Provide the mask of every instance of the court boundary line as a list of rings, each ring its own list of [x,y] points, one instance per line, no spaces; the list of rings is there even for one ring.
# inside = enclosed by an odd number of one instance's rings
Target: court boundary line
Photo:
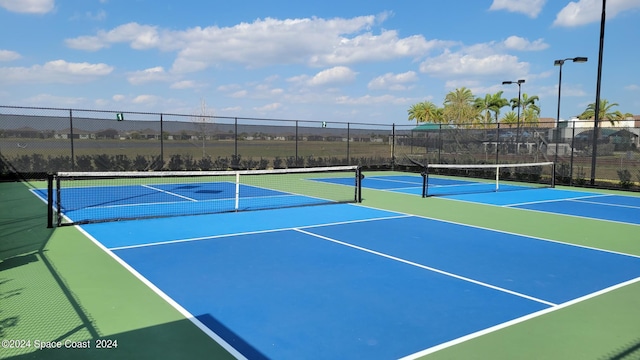
[[[485,227],[477,225],[463,223],[455,221],[436,218],[424,215],[410,214],[402,212],[376,208],[367,206],[360,204],[352,204],[350,205],[364,207],[376,210],[382,210],[410,216],[416,217],[458,225],[496,232],[530,238],[537,240],[544,241],[593,250],[637,258],[640,258],[640,255],[625,253],[617,251],[592,247],[584,245],[560,241],[531,235],[527,235],[510,231],[503,230]],[[527,209],[513,208],[518,210],[537,211]],[[552,213],[539,211],[546,214],[554,214]],[[636,224],[622,223],[628,225],[634,225]],[[584,219],[595,220],[592,218],[586,218]],[[462,200],[458,200],[452,199],[455,201],[464,201]],[[469,202],[469,203],[478,204],[478,203]],[[490,205],[500,207],[502,206]]]
[[[362,251],[382,257],[416,267],[450,277],[502,292],[552,307],[558,306],[558,304],[554,303],[528,295],[491,284],[453,273],[435,268],[381,252],[345,242],[325,236],[307,231],[300,228],[293,228],[292,230],[314,237],[331,242]]]
[[[185,196],[169,191],[154,187],[150,185],[145,184],[141,184],[140,186],[159,192],[163,193],[180,198],[181,198],[194,202],[198,202],[198,200]]]
[[[188,320],[191,322],[219,345],[226,351],[237,359],[242,360],[249,360],[245,356],[212,330],[205,325],[177,302],[165,293],[162,290],[141,274],[130,265],[102,244],[80,226],[73,226],[80,231],[85,236],[139,280]]]
[[[563,198],[559,199],[552,199],[536,201],[523,202],[503,205],[498,206],[505,207],[514,207],[526,205],[537,204],[557,202],[566,201],[577,201],[581,199],[592,198],[605,197],[612,196],[609,194],[596,194],[594,195],[580,196]]]
[[[450,201],[455,201],[478,205],[491,206],[502,208],[512,209],[522,211],[528,211],[546,214],[549,215],[565,216],[570,217],[595,221],[601,221],[632,226],[640,226],[640,224],[636,224],[632,223],[614,220],[589,217],[578,215],[569,214],[554,212],[532,209],[523,208],[506,205],[501,205],[485,203],[476,202],[465,200],[449,198],[445,197],[440,198]]]
[[[640,210],[640,206],[627,205],[621,204],[617,204],[603,203],[592,201],[586,201],[579,199],[571,199],[566,201],[572,201],[582,203],[598,205],[601,205],[606,207],[623,208],[635,209]]]
[[[147,247],[173,244],[209,240],[221,238],[240,236],[286,231],[294,230],[297,228],[303,229],[337,225],[375,221],[411,217],[413,215],[403,214],[400,214],[392,216],[353,220],[348,220],[329,223],[316,224],[304,226],[290,227],[262,230],[251,231],[236,233],[197,237],[164,241],[142,244],[131,245],[108,248],[111,251],[115,251],[124,250]]]
[[[572,306],[576,304],[621,288],[640,282],[640,277],[638,277],[600,290],[549,308],[545,309],[499,324],[493,326],[464,336],[445,342],[406,356],[398,360],[414,360],[419,358],[436,352],[494,332],[538,317],[550,313]]]

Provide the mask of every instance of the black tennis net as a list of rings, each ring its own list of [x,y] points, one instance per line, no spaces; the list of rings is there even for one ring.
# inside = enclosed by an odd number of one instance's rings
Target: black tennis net
[[[50,224],[69,225],[99,222],[243,211],[354,202],[361,202],[361,174],[359,166],[339,166],[335,167],[229,171],[177,171],[155,172],[60,172],[50,177],[47,195],[50,211]]]

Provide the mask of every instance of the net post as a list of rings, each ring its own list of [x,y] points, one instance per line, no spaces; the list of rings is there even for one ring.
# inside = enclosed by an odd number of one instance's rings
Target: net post
[[[53,196],[53,185],[54,177],[52,173],[48,173],[47,176],[47,228],[53,228],[53,207],[54,203]]]
[[[56,175],[55,179],[56,187],[56,196],[57,216],[57,226],[60,227],[62,223],[62,218],[61,213],[62,209],[61,202],[61,194],[60,177]]]
[[[555,161],[552,165],[552,169],[551,184],[551,188],[555,188],[556,169],[556,165]]]
[[[362,195],[361,191],[362,187],[362,178],[363,180],[364,176],[362,173],[362,169],[359,165],[356,169],[356,183],[355,196],[355,200],[358,204],[362,202]]]
[[[428,166],[426,166],[421,174],[421,175],[423,178],[422,193],[422,197],[425,198],[428,196],[428,190],[427,192],[428,186]]]
[[[236,172],[236,176],[235,193],[235,210],[238,211],[239,209],[239,204],[240,184],[240,172]]]
[[[499,179],[500,169],[500,165],[496,165],[496,182],[495,191],[497,192],[499,189]]]

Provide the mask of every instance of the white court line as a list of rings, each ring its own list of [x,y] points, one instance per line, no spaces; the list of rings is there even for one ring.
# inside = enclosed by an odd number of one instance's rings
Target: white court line
[[[598,194],[596,195],[592,195],[573,197],[568,197],[556,199],[541,200],[535,201],[526,202],[510,204],[502,205],[504,207],[511,207],[527,205],[536,204],[548,203],[566,201],[570,201],[583,199],[592,198],[607,197],[612,195],[606,194]]]
[[[479,331],[426,349],[406,356],[399,360],[412,360],[417,359],[455,345],[457,345],[467,341],[514,325],[573,305],[595,297],[635,283],[640,282],[640,277],[630,280],[601,290],[584,296],[561,304],[556,306],[541,310],[485,329]]]
[[[375,180],[385,182],[399,183],[415,185],[416,186],[421,186],[422,182],[420,181],[414,181],[396,180],[387,178],[383,178],[373,176],[371,177],[364,178],[367,179]]]
[[[640,206],[627,205],[621,204],[605,203],[593,201],[586,201],[579,199],[568,199],[568,201],[578,202],[582,203],[600,205],[614,207],[626,208],[633,209],[640,209]]]
[[[519,207],[515,207],[515,205],[503,205],[479,202],[459,199],[453,198],[446,198],[442,197],[448,201],[453,201],[479,205],[507,208],[519,211],[533,212],[550,215],[564,216],[592,221],[600,221],[633,226],[640,226],[640,224],[616,220],[607,219],[595,217],[591,217],[564,213],[551,211],[547,210],[541,210],[531,209]],[[565,244],[577,246],[576,244],[570,243],[565,243]],[[607,251],[605,250],[596,248],[592,248],[601,251]],[[622,253],[620,254],[631,256],[636,256]],[[488,228],[489,230],[498,231],[494,229]],[[445,221],[438,219],[434,218],[432,219],[436,220]],[[544,239],[543,240],[551,241],[552,240]],[[459,223],[465,225],[467,224]],[[517,234],[523,236],[525,235]]]
[[[172,196],[173,196],[185,199],[193,202],[197,202],[198,200],[185,196],[181,195],[168,191],[164,190],[148,185],[140,185],[146,188],[154,190],[160,192],[168,194]]]
[[[115,251],[128,249],[139,248],[163,245],[206,240],[229,237],[266,233],[278,232],[291,230],[321,227],[345,224],[358,223],[382,220],[402,218],[411,217],[411,215],[400,214],[402,215],[383,217],[373,218],[343,221],[330,223],[317,224],[305,226],[272,229],[251,231],[238,233],[224,234],[191,238],[172,240],[141,244],[109,248],[109,250]]]
[[[221,337],[209,328],[178,303],[165,293],[153,283],[141,274],[130,265],[108,249],[80,226],[75,226],[80,232],[132,274],[182,315],[233,356],[237,359],[246,360],[247,358]]]
[[[420,268],[458,279],[495,290],[513,295],[540,303],[550,306],[557,306],[557,304],[544,300],[524,294],[503,288],[466,277],[417,263],[380,252],[359,246],[344,242],[300,229],[301,228],[294,228],[293,230],[315,237],[349,247],[386,258]]]

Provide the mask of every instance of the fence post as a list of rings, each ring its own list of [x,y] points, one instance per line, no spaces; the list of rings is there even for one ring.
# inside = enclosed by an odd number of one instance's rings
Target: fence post
[[[574,151],[575,131],[575,121],[572,121],[572,134],[571,147],[570,166],[569,183],[570,187],[573,183],[573,171]]]
[[[497,126],[495,143],[496,145],[495,164],[499,164],[499,154],[500,136],[500,123],[498,123]]]
[[[71,155],[71,170],[75,172],[75,163],[74,144],[74,137],[73,124],[73,120],[72,109],[69,109],[69,114],[70,134]]]
[[[161,112],[160,117],[160,148],[161,146],[160,153],[160,163],[161,167],[160,169],[161,171],[164,166],[164,140],[163,121],[163,115]]]
[[[439,124],[438,139],[438,164],[442,163],[441,162],[441,152],[443,143],[442,138],[442,124]]]
[[[351,165],[350,150],[350,123],[347,123],[347,157],[348,165]]]
[[[236,116],[234,119],[234,152],[235,158],[237,161],[238,155],[238,119]]]
[[[396,140],[395,127],[395,123],[392,124],[391,149],[391,167],[392,171],[395,171],[395,146]]]

